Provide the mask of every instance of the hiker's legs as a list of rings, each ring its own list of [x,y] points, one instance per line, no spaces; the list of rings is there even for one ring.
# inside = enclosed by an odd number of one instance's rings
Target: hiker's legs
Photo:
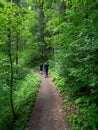
[[[44,70],[44,75],[46,78],[47,75],[46,70]]]
[[[46,77],[48,77],[48,69],[46,72]]]

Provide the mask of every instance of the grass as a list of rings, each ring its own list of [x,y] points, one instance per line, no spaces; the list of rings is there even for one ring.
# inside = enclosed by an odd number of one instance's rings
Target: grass
[[[14,107],[16,114],[18,117],[17,121],[14,124],[14,125],[13,129],[16,130],[24,130],[24,129],[26,126],[32,110],[32,108],[35,102],[39,86],[40,82],[40,78],[38,74],[34,73],[34,71],[32,71],[26,75],[23,80],[19,81],[16,86],[14,91],[13,94]],[[1,98],[0,107],[0,130],[11,130],[11,126],[12,124],[13,118],[10,106],[10,102],[9,99],[10,101],[9,95],[10,95],[9,91],[9,87],[7,86],[3,88],[2,89],[0,93]]]

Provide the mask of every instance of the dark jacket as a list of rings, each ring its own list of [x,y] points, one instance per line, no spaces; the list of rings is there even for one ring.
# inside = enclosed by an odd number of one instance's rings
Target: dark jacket
[[[49,64],[47,63],[45,63],[44,66],[44,70],[47,71],[48,71]]]
[[[43,64],[41,64],[40,67],[40,71],[44,70],[43,69]]]

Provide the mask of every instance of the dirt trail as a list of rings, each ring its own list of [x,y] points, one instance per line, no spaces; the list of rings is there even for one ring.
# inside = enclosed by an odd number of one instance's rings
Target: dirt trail
[[[24,130],[68,130],[69,126],[68,122],[66,120],[64,115],[65,115],[63,107],[63,103],[62,99],[57,91],[55,86],[53,82],[52,82],[50,77],[46,78],[44,78],[44,75],[41,75],[41,86],[40,84],[39,92],[36,103],[33,109],[29,122],[28,127]]]

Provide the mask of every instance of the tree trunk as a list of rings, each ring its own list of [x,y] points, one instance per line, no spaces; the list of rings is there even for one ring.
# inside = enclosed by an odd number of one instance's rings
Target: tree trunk
[[[39,4],[39,23],[40,27],[39,25],[40,36],[40,40],[42,44],[41,47],[42,53],[41,51],[42,55],[43,57],[45,55],[46,47],[46,42],[44,38],[45,36],[45,32],[44,34],[46,26],[45,20],[44,9],[43,11],[44,2],[43,2]]]
[[[8,47],[9,55],[8,53],[10,64],[10,98],[11,108],[14,119],[15,120],[16,119],[16,115],[14,110],[13,99],[13,64],[11,50],[11,32],[9,28],[8,30],[8,40],[9,38],[8,43]]]
[[[12,59],[11,46],[11,30],[9,27],[7,30],[8,32],[8,36],[7,34],[8,40],[8,53],[10,64],[10,98],[11,108],[14,120],[16,119],[16,115],[14,110],[13,99],[13,63]],[[6,0],[7,2],[11,2],[11,0]],[[10,19],[9,17],[9,24],[11,24]],[[9,6],[8,8],[10,8]]]
[[[18,33],[17,33],[16,46],[16,65],[18,65],[18,52],[19,48],[18,43],[19,42]]]
[[[18,42],[19,44],[19,39],[18,34],[17,32],[16,41],[16,67],[18,65],[19,61],[18,60],[18,56],[19,46]],[[18,76],[18,68],[16,68],[16,73]]]
[[[45,21],[45,18],[43,8],[44,3],[42,2],[43,3],[39,4],[39,20],[40,24],[39,22],[40,26],[40,29],[39,27],[40,31],[40,39],[43,43],[44,44],[45,44],[44,35],[45,25],[46,27],[45,23],[44,19]]]

